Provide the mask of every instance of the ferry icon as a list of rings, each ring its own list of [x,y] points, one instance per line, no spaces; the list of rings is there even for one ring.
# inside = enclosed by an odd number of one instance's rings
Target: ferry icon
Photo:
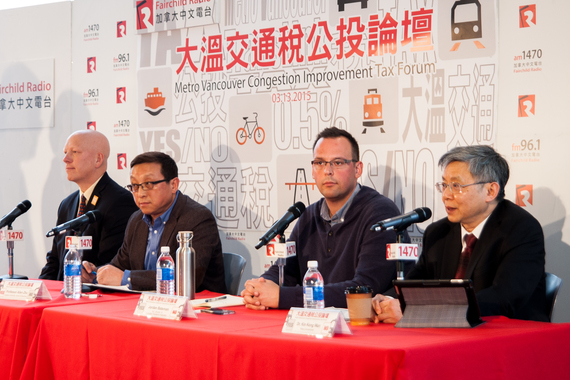
[[[166,109],[164,106],[165,102],[165,99],[160,91],[159,93],[159,88],[154,88],[154,91],[150,93],[147,93],[147,97],[145,99],[145,108],[144,110],[153,116],[156,116]]]

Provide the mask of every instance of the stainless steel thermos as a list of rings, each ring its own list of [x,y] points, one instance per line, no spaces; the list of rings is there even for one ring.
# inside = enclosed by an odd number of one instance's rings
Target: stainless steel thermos
[[[185,296],[191,299],[195,299],[195,279],[196,255],[192,245],[193,231],[178,231],[177,241],[179,242],[179,247],[176,252],[176,294],[179,296]]]

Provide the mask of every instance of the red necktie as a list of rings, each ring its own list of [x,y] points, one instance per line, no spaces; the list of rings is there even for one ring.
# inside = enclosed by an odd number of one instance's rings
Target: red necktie
[[[85,214],[86,204],[86,199],[84,195],[82,195],[81,198],[81,200],[79,208],[78,217],[84,214]]]
[[[473,234],[469,234],[465,236],[466,245],[465,248],[461,254],[459,263],[455,277],[457,279],[461,279],[465,278],[466,271],[469,263],[470,257],[474,248],[476,241],[477,243],[477,238]]]

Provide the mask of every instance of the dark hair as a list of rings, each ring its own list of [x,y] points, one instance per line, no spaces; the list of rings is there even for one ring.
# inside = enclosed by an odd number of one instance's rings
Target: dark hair
[[[161,165],[161,173],[164,177],[166,179],[170,180],[174,178],[178,177],[178,169],[176,164],[174,160],[168,155],[161,152],[147,152],[138,155],[131,161],[130,166],[132,168],[137,165],[147,163],[157,163]]]
[[[347,139],[351,145],[352,151],[352,159],[358,161],[360,160],[359,145],[355,138],[348,132],[344,130],[340,129],[336,127],[329,127],[321,131],[316,137],[315,141],[313,145],[313,153],[317,143],[321,138],[325,139],[326,138],[336,138],[343,137]]]
[[[479,181],[490,182],[497,182],[501,188],[496,198],[499,202],[505,198],[505,187],[509,177],[509,167],[507,161],[497,152],[491,146],[483,145],[473,145],[453,148],[442,156],[439,161],[439,166],[443,169],[453,162],[464,162],[468,164],[470,173],[478,183]]]

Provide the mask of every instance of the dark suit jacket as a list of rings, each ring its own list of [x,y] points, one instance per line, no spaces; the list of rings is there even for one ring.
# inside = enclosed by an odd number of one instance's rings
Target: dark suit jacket
[[[172,258],[176,261],[176,251],[178,247],[177,237],[178,231],[193,231],[192,246],[196,253],[196,293],[205,289],[216,292],[226,293],[223,259],[220,239],[215,219],[210,210],[180,192],[161,237],[160,246],[169,246]],[[131,270],[131,284],[133,290],[149,290],[156,289],[156,271],[145,270],[144,265],[149,227],[143,219],[143,214],[140,210],[132,215],[128,223],[123,244],[111,264],[122,270]]]
[[[511,318],[542,321],[549,321],[545,309],[545,253],[543,232],[539,222],[525,210],[507,200],[503,200],[497,206],[487,221],[472,254],[465,276],[472,280],[482,315],[503,315]],[[454,279],[462,249],[461,227],[459,223],[452,223],[446,218],[429,225],[425,232],[423,243],[423,251],[416,265],[405,279]]]
[[[101,213],[101,219],[91,224],[83,226],[78,232],[78,236],[91,236],[93,240],[92,250],[83,250],[83,259],[93,263],[98,266],[109,263],[117,253],[122,243],[127,222],[132,213],[138,210],[131,193],[116,183],[105,173],[97,184],[86,206],[86,212],[98,209]],[[65,253],[65,237],[72,235],[71,230],[54,237],[51,251],[47,252],[47,262],[40,274],[39,279],[63,280],[63,265]],[[77,190],[62,201],[59,207],[56,226],[76,218],[78,212],[80,192]]]

